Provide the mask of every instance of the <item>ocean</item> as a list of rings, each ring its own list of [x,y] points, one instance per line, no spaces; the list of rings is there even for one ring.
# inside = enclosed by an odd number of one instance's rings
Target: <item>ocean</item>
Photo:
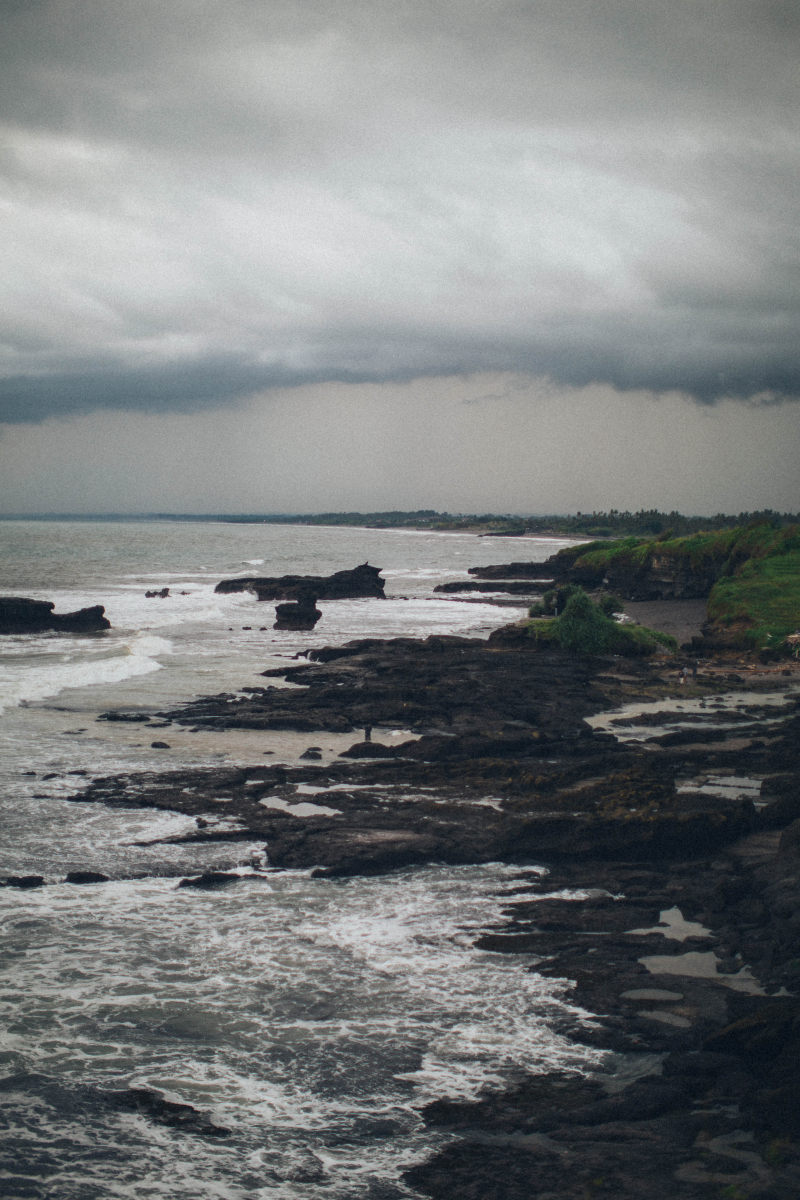
[[[434,584],[463,577],[467,567],[522,557],[542,561],[566,542],[555,539],[480,539],[470,534],[175,521],[0,521],[0,594],[53,600],[59,612],[102,603],[113,627],[104,634],[0,637],[0,877],[42,875],[46,885],[35,889],[0,888],[0,1089],[3,1099],[0,1193],[8,1200],[198,1200],[298,1200],[313,1195],[338,1200],[386,1200],[417,1195],[402,1182],[402,1170],[442,1146],[447,1135],[425,1128],[419,1108],[439,1096],[472,1097],[505,1084],[519,1071],[586,1070],[599,1056],[556,1032],[566,1015],[580,1017],[565,998],[566,983],[538,976],[529,960],[474,949],[476,934],[501,919],[503,904],[541,868],[429,865],[366,879],[312,879],[310,871],[271,871],[263,844],[174,845],[164,841],[194,824],[178,814],[105,808],[69,800],[91,777],[135,770],[299,759],[312,741],[332,758],[354,738],[288,733],[169,730],[169,749],[156,749],[140,724],[97,720],[106,710],[152,711],[208,694],[262,684],[261,672],[308,648],[352,639],[453,633],[482,637],[523,610],[434,596]],[[388,599],[320,602],[323,616],[313,633],[275,632],[273,608],[248,594],[215,595],[218,580],[241,574],[326,574],[367,561],[382,568]],[[143,1088],[200,1114],[184,1127],[166,1125],[155,1114],[118,1103]],[[210,868],[239,870],[242,881],[223,892],[177,891],[178,878]],[[109,882],[79,885],[64,882],[68,871],[101,871]],[[166,586],[168,598],[145,597]]]

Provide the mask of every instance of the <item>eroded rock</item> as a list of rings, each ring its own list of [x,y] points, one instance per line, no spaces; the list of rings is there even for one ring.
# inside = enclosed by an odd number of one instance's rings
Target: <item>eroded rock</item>
[[[55,631],[84,633],[100,631],[111,628],[110,622],[104,615],[104,607],[99,605],[81,609],[71,613],[58,614],[54,612],[55,603],[22,597],[0,597],[0,634],[19,634]]]
[[[365,563],[355,568],[336,572],[329,576],[306,576],[288,575],[280,577],[266,577],[246,576],[223,580],[215,588],[216,593],[228,593],[244,591],[254,592],[260,601],[299,600],[310,591],[317,599],[384,598],[385,583],[380,574],[380,569]]]

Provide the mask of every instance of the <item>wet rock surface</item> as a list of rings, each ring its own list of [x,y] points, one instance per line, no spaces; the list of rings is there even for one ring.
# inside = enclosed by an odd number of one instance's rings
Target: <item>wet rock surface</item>
[[[65,878],[64,882],[77,885],[83,885],[108,882],[110,877],[100,872],[89,870],[74,870],[68,872]]]
[[[472,592],[485,593],[503,592],[512,595],[527,597],[539,596],[541,590],[549,586],[549,580],[534,580],[530,581],[498,578],[494,580],[486,580],[452,581],[437,585],[434,592],[447,594]]]
[[[427,1123],[455,1134],[455,1140],[432,1160],[408,1171],[408,1182],[430,1197],[520,1198],[639,1197],[687,1198],[758,1197],[787,1200],[800,1194],[800,1063],[800,1002],[796,995],[770,994],[796,982],[796,965],[784,956],[771,928],[797,885],[775,890],[775,843],[765,847],[762,834],[753,834],[713,857],[633,867],[628,862],[556,867],[523,898],[508,904],[508,925],[483,937],[485,948],[531,954],[537,972],[571,979],[574,1002],[601,1016],[585,1029],[568,1030],[575,1038],[616,1052],[592,1079],[534,1073],[501,1095],[487,1095],[476,1103],[438,1102],[424,1110]],[[536,899],[536,893],[581,888],[588,899]],[[742,859],[757,847],[759,866],[742,871]],[[722,898],[737,895],[738,913],[732,914]]]
[[[74,798],[116,805],[151,806],[195,816],[198,830],[177,840],[263,839],[271,867],[307,867],[333,874],[365,874],[430,861],[519,863],[521,876],[509,891],[503,924],[485,931],[479,944],[489,952],[520,956],[520,967],[568,980],[576,1008],[562,1032],[608,1052],[604,1067],[589,1079],[532,1073],[472,1104],[443,1100],[425,1110],[424,1119],[453,1136],[439,1155],[407,1172],[412,1187],[431,1197],[517,1200],[597,1197],[795,1200],[800,1191],[800,951],[800,830],[798,672],[749,674],[746,663],[705,662],[696,679],[680,683],[675,663],[579,658],[533,648],[510,631],[482,643],[459,638],[365,640],[309,654],[307,661],[268,673],[300,687],[271,686],[206,699],[158,717],[198,729],[281,729],[354,733],[352,753],[330,761],[134,774],[95,781]],[[664,701],[660,718],[630,710],[600,721],[593,715],[624,703]],[[361,738],[364,731],[406,731],[388,746]]]
[[[141,1087],[131,1087],[123,1090],[100,1093],[100,1097],[111,1108],[140,1115],[154,1123],[197,1136],[216,1138],[224,1138],[230,1136],[232,1130],[216,1125],[190,1105],[167,1100],[154,1090]]]
[[[266,577],[248,576],[221,580],[214,590],[218,593],[228,593],[244,591],[254,592],[260,601],[289,600],[300,600],[310,592],[318,599],[383,598],[385,585],[379,569],[365,563],[355,568],[336,572],[329,576],[306,576],[288,575],[280,577]]]
[[[54,610],[55,606],[53,602],[36,600],[23,597],[0,597],[0,634],[19,634],[55,631],[84,633],[101,631],[111,628],[109,620],[104,616],[104,607],[99,605],[81,609],[71,613],[57,614]]]
[[[286,602],[276,605],[276,619],[273,627],[277,629],[292,630],[311,630],[322,617],[322,613],[316,606],[316,596],[310,592],[303,595],[295,601]]]

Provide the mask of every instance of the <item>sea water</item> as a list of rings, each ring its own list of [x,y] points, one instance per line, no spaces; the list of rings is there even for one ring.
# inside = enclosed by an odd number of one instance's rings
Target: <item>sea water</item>
[[[464,577],[467,567],[522,557],[542,561],[562,543],[549,539],[476,539],[473,535],[189,522],[13,522],[0,522],[0,593],[54,600],[58,612],[103,603],[113,628],[100,635],[41,635],[0,638],[0,876],[38,874],[46,880],[38,890],[0,889],[0,1076],[4,1129],[0,1159],[0,1194],[14,1200],[190,1199],[294,1200],[311,1195],[340,1200],[376,1200],[415,1195],[401,1182],[402,1169],[434,1151],[444,1136],[425,1129],[419,1109],[436,1096],[472,1097],[523,1070],[586,1069],[594,1055],[557,1032],[566,1018],[582,1019],[565,1000],[565,983],[539,977],[525,959],[475,950],[477,933],[500,919],[510,891],[525,884],[525,873],[508,865],[430,866],[367,879],[321,880],[304,871],[252,871],[246,864],[265,847],[222,842],[201,847],[166,842],[192,825],[179,814],[109,809],[70,800],[91,777],[120,771],[298,759],[310,735],[168,730],[168,749],[152,747],[153,733],[140,725],[97,720],[108,709],[149,712],[205,694],[264,683],[260,673],[307,648],[356,638],[457,633],[481,637],[522,611],[435,595],[434,584]],[[273,608],[245,594],[216,595],[215,583],[236,574],[327,573],[366,561],[383,568],[388,599],[321,602],[322,618],[313,633],[275,632]],[[140,1087],[196,1109],[203,1120],[184,1130],[114,1104],[112,1096]],[[221,893],[176,889],[178,877],[209,868],[240,868],[241,881]],[[81,886],[64,882],[67,871],[89,869],[109,876],[109,882]],[[168,598],[145,598],[166,586]]]

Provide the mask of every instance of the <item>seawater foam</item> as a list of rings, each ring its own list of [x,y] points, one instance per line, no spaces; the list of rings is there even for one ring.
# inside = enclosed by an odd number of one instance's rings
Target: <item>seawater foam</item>
[[[102,600],[113,629],[147,631],[152,632],[191,623],[222,623],[238,607],[247,603],[252,604],[254,597],[250,594],[236,593],[222,596],[214,594],[212,583],[188,583],[185,588],[180,584],[171,584],[169,597],[147,597],[142,582],[120,585]],[[166,582],[162,578],[147,581],[149,586],[158,587]]]
[[[432,867],[403,872],[399,877],[334,881],[289,871],[248,879],[219,894],[177,890],[173,881],[151,879],[100,885],[88,892],[66,886],[0,898],[6,945],[23,951],[0,1002],[0,1049],[40,1108],[29,1115],[25,1095],[13,1096],[10,1150],[31,1174],[29,1195],[39,1197],[36,1169],[60,1145],[59,1196],[69,1200],[127,1200],[144,1190],[160,1200],[191,1200],[195,1195],[305,1200],[312,1185],[334,1200],[352,1200],[368,1195],[402,1196],[401,1167],[432,1150],[439,1137],[420,1122],[418,1106],[437,1094],[473,1095],[517,1067],[583,1069],[600,1054],[570,1045],[547,1028],[547,1014],[566,1012],[557,980],[537,980],[520,962],[471,948],[474,935],[502,911],[497,888],[519,877],[519,868]],[[232,1133],[221,1142],[195,1137],[176,1174],[175,1133],[133,1114],[118,1115],[93,1099],[99,1092],[143,1086],[194,1108]],[[90,1139],[78,1146],[72,1132]]]
[[[24,655],[7,657],[0,665],[0,710],[53,697],[66,689],[118,683],[130,677],[148,674],[161,668],[159,658],[172,653],[172,643],[165,638],[149,634],[137,634],[125,639],[54,639],[48,643],[37,643],[34,663]]]

